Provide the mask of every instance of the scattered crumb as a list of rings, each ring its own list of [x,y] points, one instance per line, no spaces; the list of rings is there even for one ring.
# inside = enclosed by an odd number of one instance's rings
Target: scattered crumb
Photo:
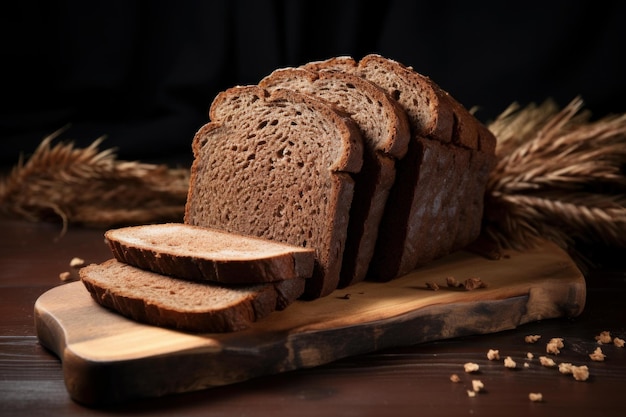
[[[595,340],[600,344],[608,344],[612,342],[612,338],[611,335],[609,331],[602,331],[599,335],[595,336]]]
[[[530,366],[528,362],[526,362],[523,364],[524,368],[529,368]]]
[[[70,264],[71,267],[74,268],[82,267],[85,263],[84,259],[78,258],[79,257],[75,257],[71,259]]]
[[[472,380],[472,388],[475,392],[479,392],[484,389],[484,384],[479,380]]]
[[[347,293],[342,296],[338,298],[343,299],[349,300],[351,298],[351,294],[349,293]]]
[[[615,346],[623,348],[625,345],[625,340],[618,337],[615,337],[613,341],[613,342]]]
[[[435,291],[439,290],[439,285],[437,283],[433,282],[427,282],[426,285],[427,288]]]
[[[507,356],[504,360],[504,366],[511,369],[516,368],[516,362],[509,356]]]
[[[583,366],[572,366],[572,374],[575,380],[580,381],[586,381],[589,377],[589,371],[587,366],[585,365],[581,365]]]
[[[467,395],[472,398],[476,396],[476,391],[471,390],[467,390]]]
[[[469,362],[464,364],[464,368],[465,372],[469,373],[476,372],[479,370],[479,365],[475,363]]]
[[[573,366],[571,363],[560,363],[558,367],[560,373],[565,374],[572,374],[572,370]]]
[[[556,362],[553,359],[546,356],[541,356],[540,355],[539,360],[542,366],[547,367],[554,367],[556,366]]]
[[[61,281],[65,282],[71,279],[71,273],[66,271],[59,274],[59,277]]]
[[[533,344],[531,343],[535,343],[542,337],[539,335],[528,335],[526,336],[525,337],[525,342],[528,343]]]
[[[462,286],[462,284],[458,282],[456,278],[452,276],[448,276],[447,278],[446,276],[446,285],[449,287],[458,287]]]
[[[543,401],[542,393],[529,393],[529,397],[530,401],[535,402],[539,402]]]
[[[457,383],[461,381],[460,377],[456,374],[453,374],[450,376],[450,380],[455,383]]]
[[[593,353],[589,354],[589,358],[590,357],[592,361],[604,361],[604,360],[606,357],[607,356],[603,353],[601,348],[599,347],[597,347]]]
[[[534,357],[533,353],[529,352],[526,355],[527,359],[528,359],[532,360]]]
[[[487,353],[487,358],[490,360],[496,360],[500,359],[499,350],[489,349],[489,350]]]
[[[472,277],[473,278],[469,278],[464,281],[464,287],[467,291],[472,290],[480,288],[486,288],[487,286],[480,278]]]
[[[564,348],[563,338],[552,338],[548,343],[546,346],[546,352],[549,353],[557,355],[560,353],[560,349]]]

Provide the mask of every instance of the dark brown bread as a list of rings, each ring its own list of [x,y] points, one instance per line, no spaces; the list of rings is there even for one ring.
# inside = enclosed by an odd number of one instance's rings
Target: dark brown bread
[[[232,87],[218,95],[213,102],[210,111],[211,122],[200,129],[193,140],[194,159],[185,214],[185,223],[265,238],[303,247],[312,248],[317,252],[313,276],[306,280],[305,298],[314,298],[327,295],[337,288],[345,242],[354,185],[352,175],[360,170],[363,157],[363,143],[357,127],[349,117],[320,100],[291,90],[278,90],[270,93],[256,86]]]
[[[307,64],[305,68],[320,70],[324,68],[353,72],[380,86],[401,105],[408,115],[412,135],[407,154],[397,164],[396,180],[388,198],[386,211],[381,221],[377,245],[368,276],[373,279],[387,280],[406,273],[420,265],[466,246],[479,236],[482,217],[484,190],[488,174],[495,161],[495,137],[459,103],[428,78],[397,62],[378,55],[369,55],[357,62],[348,56]]]
[[[116,260],[147,270],[188,280],[217,282],[227,284],[255,284],[297,278],[307,278],[312,275],[315,253],[313,249],[290,245],[264,239],[179,223],[168,223],[126,227],[105,231],[105,238]]]
[[[408,121],[405,113],[396,102],[388,97],[382,89],[357,75],[338,71],[325,71],[315,72],[300,68],[284,68],[275,71],[260,81],[259,86],[271,91],[282,88],[288,88],[307,93],[325,100],[347,112],[358,125],[365,144],[363,167],[359,173],[355,175],[355,190],[350,216],[346,246],[343,258],[341,276],[339,286],[344,287],[361,281],[365,278],[374,249],[378,233],[379,223],[383,213],[389,192],[395,178],[395,161],[405,155],[410,137]]]
[[[131,319],[152,325],[194,332],[231,332],[246,329],[253,323],[275,311],[284,309],[301,295],[304,289],[305,279],[300,278],[270,283],[245,286],[224,286],[216,284],[196,283],[169,277],[148,271],[112,259],[99,264],[92,264],[80,269],[79,273],[82,281],[94,300],[99,304]]]

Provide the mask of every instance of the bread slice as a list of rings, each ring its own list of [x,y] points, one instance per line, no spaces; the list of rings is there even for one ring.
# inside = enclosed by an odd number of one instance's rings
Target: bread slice
[[[357,75],[338,71],[328,71],[314,72],[301,68],[284,68],[275,71],[260,81],[259,86],[271,91],[282,88],[289,88],[310,94],[325,100],[347,112],[358,125],[365,145],[365,149],[362,169],[355,177],[355,191],[350,216],[346,246],[344,253],[339,287],[344,287],[361,281],[365,278],[374,249],[378,233],[379,223],[383,213],[389,192],[395,178],[395,160],[404,156],[407,151],[410,135],[408,121],[405,113],[396,102],[388,97],[382,89]]]
[[[411,139],[407,154],[397,164],[396,180],[388,198],[386,210],[381,221],[377,245],[368,275],[371,279],[388,280],[407,273],[418,266],[466,246],[478,237],[481,228],[484,192],[488,174],[495,161],[495,137],[459,103],[431,80],[399,62],[373,54],[364,57],[358,62],[349,57],[340,57],[308,64],[304,68],[319,70],[325,68],[353,72],[380,86],[401,105],[408,116],[411,129]]]
[[[354,186],[352,175],[360,170],[363,158],[363,143],[357,127],[349,117],[326,103],[311,96],[290,90],[277,90],[271,93],[257,86],[237,86],[218,94],[211,105],[210,114],[211,121],[199,130],[193,140],[194,161],[191,170],[190,187],[185,210],[185,223],[249,235],[314,249],[316,255],[313,276],[306,280],[305,298],[315,298],[327,295],[337,288],[346,238],[348,221]]]
[[[105,232],[105,238],[116,260],[144,269],[170,276],[196,281],[208,281],[229,284],[253,284],[298,278],[308,278],[313,274],[314,250],[253,237],[234,234],[212,229],[178,223],[165,223],[117,228]]]
[[[299,278],[271,283],[243,286],[227,286],[186,281],[140,269],[113,259],[98,264],[91,264],[79,270],[81,280],[95,301],[99,304],[131,319],[152,325],[194,332],[231,332],[246,329],[253,323],[274,311],[284,309],[301,295],[304,289],[305,279]]]

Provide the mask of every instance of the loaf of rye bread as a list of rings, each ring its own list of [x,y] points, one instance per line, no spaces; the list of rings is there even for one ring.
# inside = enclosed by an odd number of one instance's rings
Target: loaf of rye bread
[[[358,62],[349,57],[339,57],[307,64],[304,68],[316,71],[332,70],[357,74],[381,87],[402,106],[408,117],[411,130],[411,138],[407,154],[396,164],[396,180],[391,190],[379,229],[377,244],[367,277],[376,280],[388,280],[407,273],[418,266],[466,246],[478,237],[481,227],[484,192],[488,174],[495,162],[495,137],[459,103],[430,79],[396,61],[377,55],[367,55]]]
[[[191,282],[151,272],[120,262],[115,259],[111,259],[100,264],[91,264],[79,270],[81,280],[95,301],[99,304],[136,321],[157,326],[193,332],[231,332],[246,329],[253,323],[275,311],[284,309],[301,295],[304,290],[305,278],[297,278],[270,283],[251,285],[225,285]]]
[[[365,278],[378,236],[379,223],[383,213],[389,192],[395,180],[395,161],[406,154],[410,136],[408,121],[405,113],[395,100],[388,97],[383,90],[374,84],[354,74],[337,71],[314,72],[301,68],[283,68],[275,71],[260,81],[259,86],[271,91],[282,88],[288,88],[309,94],[327,101],[347,112],[358,125],[365,145],[364,150],[363,166],[360,172],[354,175],[355,187],[349,222],[347,239],[343,259],[339,287],[345,287],[360,281]]]
[[[315,298],[327,295],[337,288],[347,233],[348,222],[354,187],[353,175],[360,170],[363,158],[363,143],[357,127],[347,115],[323,101],[306,94],[284,89],[269,92],[257,86],[237,86],[222,92],[214,99],[209,112],[211,121],[199,130],[193,140],[194,161],[192,165],[189,192],[185,209],[185,223],[274,240],[315,250],[316,258],[312,277],[306,280],[306,288],[303,298]]]
[[[105,231],[105,238],[115,258],[119,261],[150,271],[193,281],[229,284],[256,284],[298,278],[307,278],[312,275],[315,253],[313,249],[296,246],[254,237],[228,233],[222,231],[179,223],[165,223],[117,228]]]

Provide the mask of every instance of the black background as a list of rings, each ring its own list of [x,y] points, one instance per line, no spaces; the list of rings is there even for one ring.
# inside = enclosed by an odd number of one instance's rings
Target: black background
[[[595,117],[626,112],[626,28],[626,1],[526,1],[522,2],[418,1],[304,1],[290,0],[184,1],[26,1],[2,2],[0,9],[0,44],[2,48],[0,117],[1,165],[7,167],[16,163],[21,152],[26,157],[45,136],[69,124],[61,138],[83,146],[106,134],[102,148],[115,147],[121,159],[187,164],[191,159],[191,140],[196,130],[207,121],[207,110],[214,96],[221,90],[239,84],[255,83],[274,69],[340,55],[357,57],[376,52],[414,67],[419,72],[429,76],[467,107],[479,106],[477,117],[486,123],[515,101],[524,104],[554,98],[561,106],[580,95]]]

